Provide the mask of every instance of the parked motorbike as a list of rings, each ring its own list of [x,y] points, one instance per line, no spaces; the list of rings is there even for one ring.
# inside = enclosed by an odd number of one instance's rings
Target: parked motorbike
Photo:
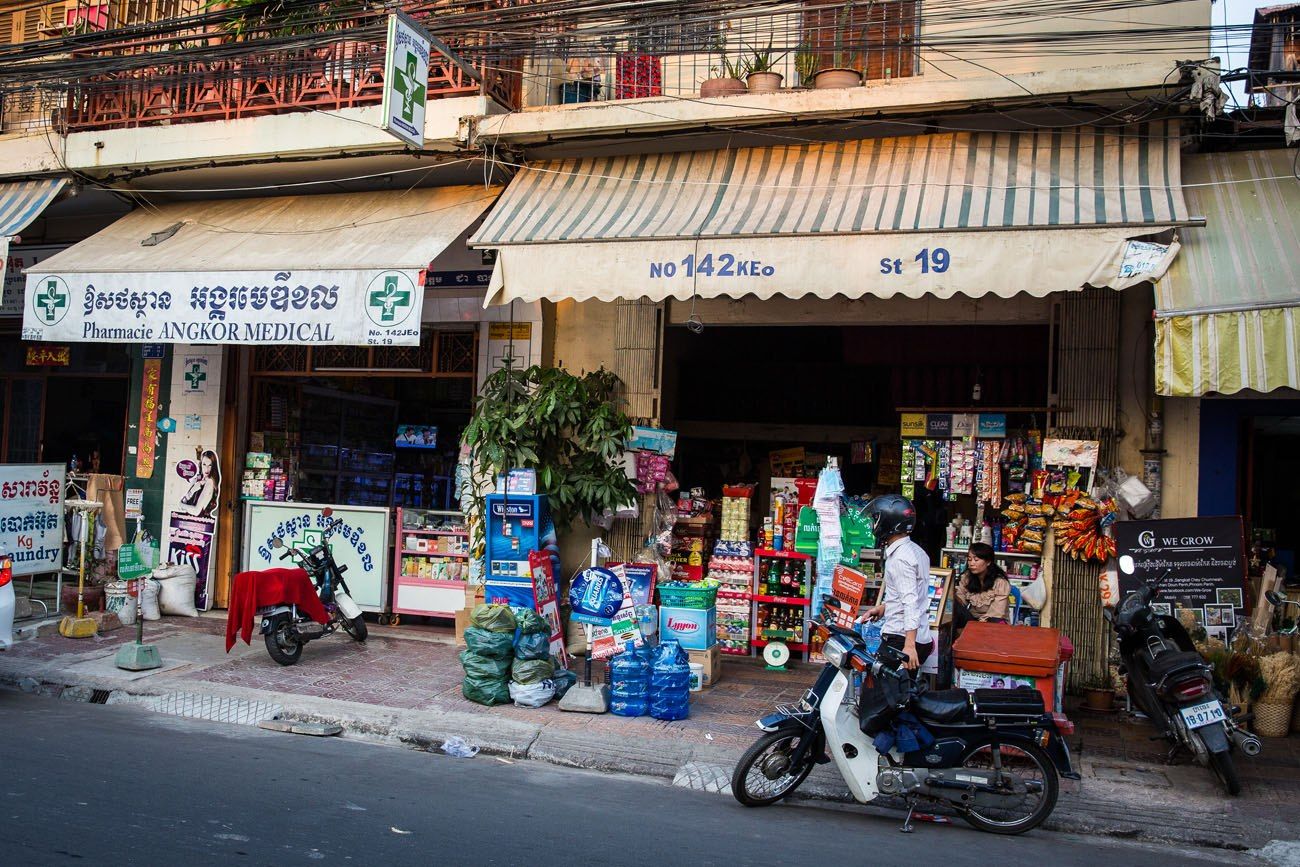
[[[1064,715],[1045,712],[1042,697],[1036,690],[958,689],[928,692],[904,670],[905,655],[885,644],[872,656],[859,633],[825,624],[829,634],[822,651],[827,661],[817,680],[796,705],[782,706],[756,723],[764,733],[745,753],[731,777],[733,794],[741,804],[753,807],[770,805],[793,793],[816,765],[833,761],[857,801],[867,804],[881,795],[904,797],[909,810],[901,830],[910,833],[912,814],[921,799],[951,806],[973,827],[997,834],[1018,835],[1038,826],[1051,814],[1058,796],[1060,776],[1077,780],[1063,736],[1074,731]],[[934,735],[934,744],[904,754],[897,747],[879,754],[872,741],[883,725],[907,710]],[[869,691],[870,700],[859,706],[859,688]]]
[[[1104,615],[1116,631],[1122,663],[1120,672],[1126,678],[1128,698],[1171,743],[1171,758],[1182,750],[1191,755],[1198,764],[1212,768],[1229,796],[1240,793],[1240,784],[1232,753],[1238,749],[1249,757],[1260,754],[1261,741],[1238,727],[1232,715],[1237,709],[1228,707],[1214,686],[1211,666],[1198,654],[1184,626],[1173,616],[1156,614],[1151,604],[1159,595],[1159,588],[1172,572],[1166,572],[1126,596],[1116,609],[1104,608]],[[1132,556],[1120,556],[1120,570],[1131,576],[1136,568]]]
[[[358,643],[367,639],[367,626],[359,607],[352,599],[343,576],[347,567],[336,564],[329,545],[329,538],[344,522],[336,519],[326,527],[318,543],[309,549],[301,550],[288,546],[279,538],[272,540],[272,547],[284,550],[279,559],[293,558],[307,573],[316,588],[329,619],[324,625],[299,611],[297,605],[280,605],[257,609],[267,650],[272,659],[284,666],[294,665],[300,659],[303,647],[307,642],[330,635],[342,628]],[[332,511],[327,509],[323,514],[328,518]]]

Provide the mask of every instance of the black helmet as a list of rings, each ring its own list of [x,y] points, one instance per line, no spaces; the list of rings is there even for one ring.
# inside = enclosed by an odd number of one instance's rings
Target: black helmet
[[[900,533],[909,534],[913,531],[916,521],[916,511],[910,500],[898,494],[887,494],[873,498],[865,507],[865,515],[871,526],[878,547],[883,547],[887,539]]]

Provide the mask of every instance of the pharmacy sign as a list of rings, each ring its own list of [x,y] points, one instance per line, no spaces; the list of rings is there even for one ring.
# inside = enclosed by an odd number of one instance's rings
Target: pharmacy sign
[[[388,24],[384,95],[382,108],[383,120],[382,127],[414,148],[422,148],[424,144],[424,128],[431,41],[427,33],[410,17],[400,12],[389,16]]]

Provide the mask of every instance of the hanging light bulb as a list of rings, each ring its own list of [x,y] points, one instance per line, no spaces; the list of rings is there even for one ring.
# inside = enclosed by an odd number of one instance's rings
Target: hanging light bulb
[[[973,386],[971,395],[972,401],[977,402],[981,400],[982,392],[982,385],[977,381]]]

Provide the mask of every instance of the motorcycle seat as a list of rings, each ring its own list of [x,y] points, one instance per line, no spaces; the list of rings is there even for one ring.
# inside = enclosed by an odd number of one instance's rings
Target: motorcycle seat
[[[915,699],[915,710],[920,718],[938,723],[949,723],[958,721],[964,717],[969,707],[970,699],[968,690],[958,688],[945,690],[925,692]]]
[[[1148,672],[1152,682],[1158,683],[1162,682],[1170,676],[1177,673],[1205,665],[1205,661],[1198,652],[1191,651],[1165,651],[1151,661],[1148,667]]]

